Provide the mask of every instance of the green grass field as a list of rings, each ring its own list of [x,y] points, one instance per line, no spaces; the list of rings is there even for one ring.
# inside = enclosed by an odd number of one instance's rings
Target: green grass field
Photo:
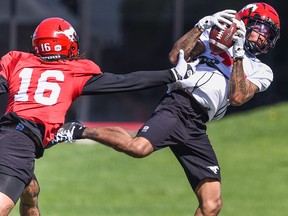
[[[189,185],[180,166],[168,148],[143,159],[135,159],[98,144],[77,145],[69,144],[62,144],[46,151],[44,158],[36,161],[36,172],[41,185],[40,208],[43,216],[157,216],[189,216],[193,215],[197,205],[196,198]],[[219,159],[222,171],[222,185],[224,205],[220,215],[225,216],[288,216],[288,114],[288,104],[284,103],[268,107],[260,108],[234,115],[230,115],[219,121],[208,124],[208,133]],[[18,215],[18,206],[16,206],[11,215]]]

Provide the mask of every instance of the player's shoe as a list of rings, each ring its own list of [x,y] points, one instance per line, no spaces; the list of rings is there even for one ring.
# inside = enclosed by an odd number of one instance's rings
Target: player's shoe
[[[65,123],[57,132],[52,141],[51,140],[52,145],[54,145],[60,142],[71,142],[71,143],[76,141],[76,139],[80,139],[83,131],[85,128],[85,127],[81,122],[77,121],[73,121],[71,122]]]

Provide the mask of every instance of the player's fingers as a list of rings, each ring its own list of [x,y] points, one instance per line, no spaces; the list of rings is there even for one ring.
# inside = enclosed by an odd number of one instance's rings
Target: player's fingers
[[[233,41],[237,41],[241,39],[244,39],[245,37],[246,32],[241,30],[239,30],[236,32],[235,33],[232,38]]]
[[[213,23],[216,25],[216,26],[222,30],[225,30],[226,26],[221,23],[217,20]],[[222,22],[222,21],[221,20],[221,22]]]
[[[183,59],[184,61],[184,50],[180,49],[179,52],[179,59],[182,60]]]
[[[233,22],[236,23],[236,27],[239,29],[243,29],[243,25],[245,28],[245,26],[242,20],[239,20],[235,18],[234,17]]]
[[[237,33],[239,36],[243,38],[244,37],[245,37],[246,32],[242,30],[238,30]]]
[[[231,15],[232,16],[236,16],[234,15],[238,12],[236,10],[228,9],[225,10],[221,12],[221,13],[225,14],[229,16]]]
[[[178,66],[181,68],[184,66],[182,65],[186,65],[185,56],[184,50],[180,49],[179,51],[178,62]]]
[[[232,23],[232,18],[231,20],[224,17],[219,17],[218,21],[220,21],[226,24],[231,25]]]

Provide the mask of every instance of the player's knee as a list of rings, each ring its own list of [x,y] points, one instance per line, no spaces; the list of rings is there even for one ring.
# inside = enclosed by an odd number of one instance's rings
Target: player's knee
[[[36,178],[35,175],[29,184],[24,190],[20,198],[20,203],[19,207],[20,215],[29,215],[40,216],[40,212],[38,206],[38,196],[40,192],[40,188]]]
[[[132,156],[136,158],[143,158],[149,155],[145,150],[145,146],[135,146],[133,153],[133,154]]]
[[[38,183],[37,180],[33,179],[29,184],[24,190],[21,196],[21,202],[27,204],[34,205],[37,201],[38,196],[40,192],[40,188]]]
[[[202,206],[200,206],[201,210],[205,216],[206,215],[217,216],[221,210],[223,205],[223,202],[221,197],[217,197],[219,198],[215,198],[207,200],[201,204],[203,205]]]
[[[136,138],[136,139],[133,140],[130,145],[132,147],[129,149],[133,150],[131,152],[132,154],[130,155],[136,158],[142,158],[147,156],[153,152],[153,147],[149,141],[145,140],[138,141],[140,140]]]

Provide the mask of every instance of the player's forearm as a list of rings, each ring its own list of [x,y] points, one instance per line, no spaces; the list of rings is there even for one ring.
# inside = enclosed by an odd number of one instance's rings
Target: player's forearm
[[[203,53],[202,46],[200,50],[199,49],[194,49],[197,44],[202,42],[198,41],[199,38],[202,33],[202,31],[197,27],[195,27],[192,29],[184,35],[181,38],[177,40],[169,54],[169,59],[171,63],[175,64],[177,63],[179,50],[181,49],[184,51],[185,55],[185,60],[187,61],[191,61],[193,57],[199,55],[202,51]]]
[[[255,86],[248,80],[245,77],[243,66],[243,59],[238,59],[234,61],[231,75],[229,81],[229,101],[231,105],[235,106],[239,106],[243,104],[253,97],[255,93],[257,90]]]
[[[246,89],[244,73],[243,68],[242,60],[237,60],[235,61],[234,61],[231,75],[229,81],[229,101],[231,105],[236,105],[234,106],[240,105],[242,104],[243,98],[246,93],[247,90]]]

